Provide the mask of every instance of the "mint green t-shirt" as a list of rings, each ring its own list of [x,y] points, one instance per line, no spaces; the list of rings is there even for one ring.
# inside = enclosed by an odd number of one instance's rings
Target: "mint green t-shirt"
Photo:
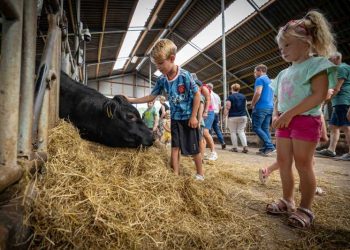
[[[345,63],[341,63],[338,67],[337,75],[337,79],[343,79],[344,81],[339,92],[332,98],[332,106],[339,105],[350,105],[350,67],[349,65]]]
[[[312,94],[311,87],[311,80],[314,76],[323,71],[326,71],[328,76],[328,87],[331,88],[335,86],[336,82],[336,66],[327,59],[323,57],[311,57],[304,62],[297,64],[295,64],[280,72],[274,80],[271,85],[277,98],[278,102],[278,111],[283,113],[289,110],[297,105],[304,99]],[[321,114],[320,105],[319,105],[302,114],[303,115],[307,115],[318,116]]]
[[[155,119],[158,115],[157,111],[156,111],[155,107],[150,108],[149,110],[149,108],[143,113],[142,118],[142,119],[148,128],[153,129],[154,125]]]

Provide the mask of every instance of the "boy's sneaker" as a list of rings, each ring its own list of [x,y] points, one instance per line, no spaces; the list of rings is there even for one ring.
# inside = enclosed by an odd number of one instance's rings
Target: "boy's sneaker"
[[[315,155],[317,156],[330,157],[335,157],[336,155],[336,153],[331,151],[332,150],[326,149],[322,149],[324,150],[316,151]]]
[[[204,176],[197,174],[196,174],[194,178],[195,180],[200,181],[204,181],[205,177],[204,179]]]
[[[214,151],[215,152],[211,152],[209,155],[208,160],[214,161],[218,159],[217,153]]]
[[[259,148],[259,152],[261,152],[265,151],[265,148]]]

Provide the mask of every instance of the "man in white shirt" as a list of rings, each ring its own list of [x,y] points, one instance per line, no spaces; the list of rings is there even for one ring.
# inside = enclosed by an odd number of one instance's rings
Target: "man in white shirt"
[[[211,94],[211,102],[214,108],[215,117],[214,120],[212,127],[212,128],[215,132],[221,145],[222,149],[226,149],[226,145],[223,137],[222,132],[219,126],[219,115],[221,108],[221,100],[219,96],[213,90],[213,85],[212,83],[208,83],[207,85],[210,90]]]

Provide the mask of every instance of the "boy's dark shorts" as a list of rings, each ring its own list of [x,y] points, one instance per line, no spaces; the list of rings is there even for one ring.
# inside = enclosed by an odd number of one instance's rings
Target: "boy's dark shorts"
[[[199,140],[200,136],[198,128],[192,128],[188,126],[188,124],[189,120],[171,120],[171,143],[172,147],[179,147],[181,151],[181,154],[186,155],[195,155],[199,153]]]
[[[329,122],[330,125],[339,126],[350,126],[350,122],[348,121],[346,116],[347,114],[348,108],[349,110],[350,105],[335,105],[333,108],[332,114],[331,118]]]

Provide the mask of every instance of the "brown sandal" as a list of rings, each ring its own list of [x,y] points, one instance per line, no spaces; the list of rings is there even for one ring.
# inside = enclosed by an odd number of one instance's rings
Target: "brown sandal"
[[[270,214],[276,215],[287,214],[291,213],[295,211],[295,206],[294,202],[289,202],[283,198],[279,199],[279,200],[267,205],[266,208],[266,212]]]
[[[288,219],[288,224],[293,227],[301,229],[309,228],[312,224],[314,220],[315,217],[312,211],[308,209],[300,207],[299,208],[298,206],[297,211],[293,212],[292,214]]]

